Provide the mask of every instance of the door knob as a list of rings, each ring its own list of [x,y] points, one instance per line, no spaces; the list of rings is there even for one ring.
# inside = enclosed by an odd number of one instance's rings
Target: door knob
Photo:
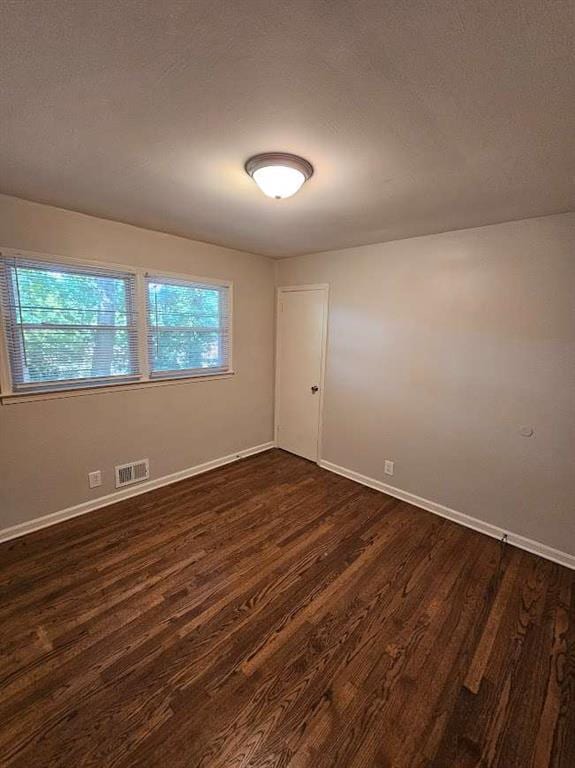
[[[311,392],[314,394],[318,392],[319,388],[317,385],[313,385],[312,387],[311,385]]]

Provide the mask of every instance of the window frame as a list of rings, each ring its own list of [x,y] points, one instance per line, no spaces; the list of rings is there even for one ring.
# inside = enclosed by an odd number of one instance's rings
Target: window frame
[[[13,389],[12,366],[8,344],[8,330],[5,316],[10,310],[4,307],[0,296],[0,396],[2,403],[21,402],[31,400],[83,395],[154,386],[161,386],[227,378],[235,374],[233,362],[234,315],[233,298],[233,281],[182,273],[169,272],[161,269],[138,267],[112,262],[106,262],[0,247],[0,257],[25,261],[33,261],[95,269],[113,274],[123,273],[134,278],[135,288],[136,334],[140,373],[126,378],[109,379],[95,384],[94,379],[82,381],[43,384],[39,381],[37,387],[32,383],[19,390]],[[185,371],[177,375],[163,375],[157,372],[152,373],[149,359],[148,336],[150,330],[147,313],[147,295],[146,278],[153,278],[180,281],[228,289],[229,318],[228,365],[226,369],[206,369],[206,373]]]
[[[98,387],[116,383],[127,383],[140,380],[140,357],[139,353],[136,296],[136,280],[133,273],[125,270],[114,270],[59,261],[30,259],[22,259],[24,267],[33,270],[41,267],[43,260],[46,264],[45,273],[66,271],[69,276],[84,276],[122,281],[125,286],[125,307],[126,325],[113,325],[114,330],[125,330],[127,335],[127,372],[121,374],[95,375],[73,378],[53,378],[27,382],[24,378],[25,349],[26,345],[25,336],[26,331],[43,329],[52,330],[105,330],[100,324],[84,323],[32,323],[23,321],[21,311],[19,316],[20,303],[3,305],[2,319],[4,323],[4,338],[7,349],[7,361],[10,377],[11,392],[15,394],[32,394],[69,389]],[[19,268],[17,260],[11,257],[6,257],[6,287],[8,295],[12,296],[18,283],[18,275],[14,281],[13,267]],[[30,309],[23,304],[20,309]],[[16,352],[15,347],[20,349]]]
[[[190,278],[185,278],[170,276],[155,271],[146,273],[144,277],[146,308],[146,340],[148,357],[147,362],[147,372],[150,380],[192,378],[200,376],[223,374],[229,372],[231,357],[231,293],[228,285]],[[226,299],[228,327],[222,326],[213,329],[227,334],[227,358],[228,364],[223,366],[215,366],[204,369],[198,368],[155,370],[152,365],[152,333],[159,328],[169,331],[179,330],[168,326],[151,325],[149,321],[149,314],[152,308],[150,302],[149,285],[154,282],[192,288],[203,288],[209,290],[227,291]],[[178,329],[184,331],[187,330],[191,331],[195,329],[191,326]]]

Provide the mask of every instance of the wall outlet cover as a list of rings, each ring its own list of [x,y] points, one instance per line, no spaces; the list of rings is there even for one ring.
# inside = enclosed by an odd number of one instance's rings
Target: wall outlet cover
[[[98,487],[102,485],[102,478],[101,471],[100,470],[96,471],[88,473],[89,483],[89,487],[94,488]]]

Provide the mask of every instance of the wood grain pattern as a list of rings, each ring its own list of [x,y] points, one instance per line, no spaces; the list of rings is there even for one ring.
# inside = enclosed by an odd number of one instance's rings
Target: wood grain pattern
[[[241,768],[573,768],[575,764],[575,573],[513,548],[320,469],[306,461],[275,449],[0,546],[0,764],[11,768],[132,767]]]

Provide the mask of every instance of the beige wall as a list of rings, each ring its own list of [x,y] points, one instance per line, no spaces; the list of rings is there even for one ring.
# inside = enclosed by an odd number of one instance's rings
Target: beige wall
[[[284,260],[277,264],[277,285],[329,282],[330,306],[322,458],[571,554],[575,554],[575,214],[565,214]],[[384,458],[395,460],[395,475],[391,478],[383,474]],[[519,435],[521,425],[531,425],[536,432],[530,439]]]
[[[121,392],[106,391],[99,394],[0,406],[0,530],[113,491],[113,464],[149,456],[152,479],[271,440],[273,431],[273,262],[264,257],[235,251],[23,201],[0,195],[0,246],[24,249],[230,280],[234,281],[234,377],[224,380],[173,384]],[[105,479],[102,488],[88,490],[87,472],[101,468]]]

